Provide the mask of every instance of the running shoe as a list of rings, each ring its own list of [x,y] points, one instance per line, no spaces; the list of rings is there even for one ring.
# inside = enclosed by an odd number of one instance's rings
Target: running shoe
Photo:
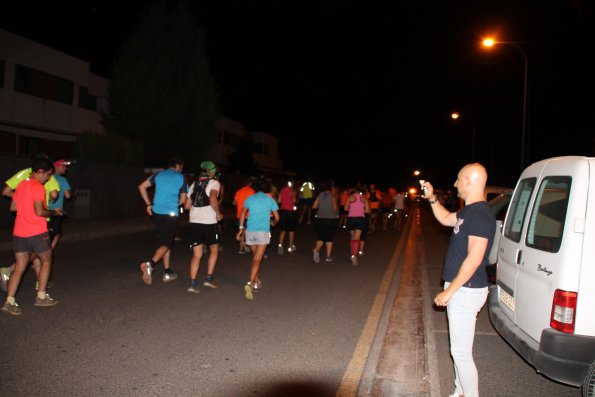
[[[358,265],[357,256],[355,255],[351,255],[351,261],[353,266],[357,266]]]
[[[203,286],[204,286],[215,289],[218,288],[218,282],[214,280],[205,280],[204,284],[203,282]]]
[[[320,263],[320,255],[318,250],[314,249],[313,250],[313,261],[316,263]]]
[[[255,282],[254,286],[252,288],[253,292],[258,292],[262,288],[262,284],[260,280],[256,281],[258,282]]]
[[[163,277],[163,282],[169,282],[174,280],[177,279],[177,274],[172,271],[170,270],[172,269],[165,269],[165,271]]]
[[[364,251],[360,250],[359,252],[358,250],[358,255],[360,256],[364,256]]]
[[[17,316],[22,314],[22,310],[20,309],[16,303],[12,305],[7,302],[0,309],[0,311],[5,312],[12,315]]]
[[[278,250],[278,254],[281,255],[285,254],[284,253],[284,250],[282,245],[280,244],[279,243],[277,250]]]
[[[325,262],[333,262],[333,258],[331,257],[326,257]]]
[[[199,293],[199,291],[198,286],[194,285],[191,285],[187,290],[187,292],[191,293],[195,293],[195,294]]]
[[[147,285],[151,285],[152,281],[152,273],[153,269],[150,264],[149,262],[143,262],[140,264],[140,268],[143,274],[142,279],[143,277],[143,280]]]
[[[10,277],[11,273],[10,268],[6,267],[2,267],[1,269],[0,267],[0,289],[5,292],[7,291],[7,287]]]
[[[34,304],[34,306],[47,307],[53,306],[57,304],[59,302],[58,301],[52,298],[47,293],[45,299],[42,299],[38,297],[40,296],[36,296]]]
[[[246,251],[242,248],[240,248],[238,252],[238,254],[243,255],[247,253],[247,251]]]
[[[296,247],[297,246],[293,245],[289,247],[288,247],[287,251],[289,252],[287,253],[292,253],[296,251]]]
[[[251,285],[249,281],[244,287],[245,294],[245,298],[249,300],[252,300],[253,298],[253,293]]]

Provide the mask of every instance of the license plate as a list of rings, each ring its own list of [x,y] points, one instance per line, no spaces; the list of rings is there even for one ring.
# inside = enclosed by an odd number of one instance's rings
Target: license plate
[[[501,302],[512,311],[514,312],[515,310],[515,302],[514,297],[509,294],[503,289],[499,286],[498,289],[500,302]]]

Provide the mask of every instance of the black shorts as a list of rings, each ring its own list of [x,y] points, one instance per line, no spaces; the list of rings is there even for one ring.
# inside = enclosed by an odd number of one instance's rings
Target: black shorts
[[[346,224],[346,228],[351,231],[352,230],[363,230],[367,229],[367,222],[368,222],[367,218],[363,217],[348,217],[347,220]]]
[[[315,227],[316,231],[317,239],[324,242],[333,242],[338,223],[338,219],[334,218],[333,219],[329,218],[315,218]]]
[[[299,200],[301,205],[306,206],[312,206],[314,200],[312,199],[314,198],[303,198]]]
[[[296,211],[290,210],[280,210],[280,216],[279,227],[281,231],[295,231],[297,223],[297,215]]]
[[[215,244],[219,244],[220,238],[219,234],[219,230],[217,224],[212,224],[190,223],[190,227],[189,231],[190,237],[190,247],[192,247],[203,244],[210,246]]]
[[[53,241],[54,237],[59,234],[62,234],[62,223],[63,217],[61,216],[52,216],[49,221],[48,224],[48,232],[50,237],[50,241]]]
[[[28,237],[23,237],[13,236],[13,248],[15,253],[35,253],[40,254],[51,250],[51,242],[48,231],[40,234]]]
[[[178,217],[174,216],[158,214],[153,214],[153,218],[158,232],[158,236],[159,242],[161,246],[171,247],[173,243],[175,236],[178,223]]]

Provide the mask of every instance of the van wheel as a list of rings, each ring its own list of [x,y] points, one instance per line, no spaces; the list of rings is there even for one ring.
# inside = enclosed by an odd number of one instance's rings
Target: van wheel
[[[582,389],[582,397],[595,397],[595,362],[593,362],[587,372],[583,382]]]

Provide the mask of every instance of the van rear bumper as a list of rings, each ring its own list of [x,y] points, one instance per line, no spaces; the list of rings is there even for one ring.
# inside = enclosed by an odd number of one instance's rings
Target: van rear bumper
[[[540,343],[531,338],[511,320],[500,307],[498,300],[497,286],[491,286],[489,297],[489,314],[492,324],[497,331],[514,350],[539,372],[551,379],[574,386],[581,386],[591,363],[595,362],[595,338],[591,337],[563,333],[547,327],[542,333]]]

